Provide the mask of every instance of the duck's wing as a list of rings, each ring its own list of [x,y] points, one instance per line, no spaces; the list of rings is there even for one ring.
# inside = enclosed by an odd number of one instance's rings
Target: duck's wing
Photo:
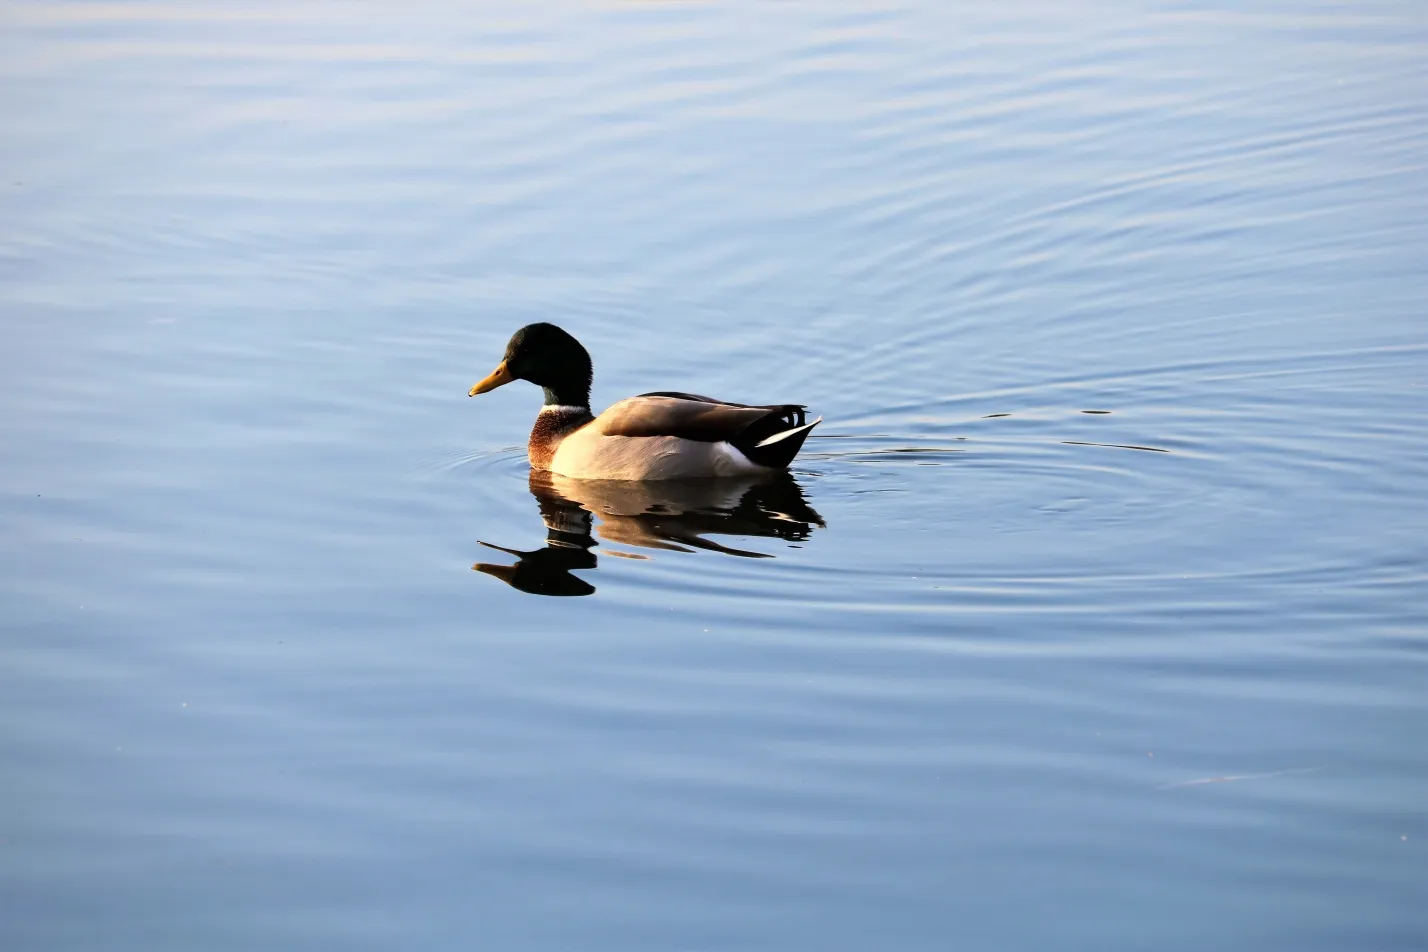
[[[599,416],[593,424],[604,436],[643,437],[671,437],[704,443],[727,442],[754,462],[769,467],[785,467],[797,452],[807,434],[819,421],[806,423],[805,406],[791,404],[758,406],[725,402],[697,395],[675,392],[652,392],[618,402]]]
[[[690,394],[667,392],[654,392],[620,401],[601,414],[596,422],[602,435],[636,437],[667,436],[702,442],[728,441],[753,427],[769,430],[759,438],[804,424],[804,407],[796,405],[755,406],[724,402]]]

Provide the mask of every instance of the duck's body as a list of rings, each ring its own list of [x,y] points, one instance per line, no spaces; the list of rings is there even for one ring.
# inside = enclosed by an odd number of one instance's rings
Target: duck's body
[[[504,360],[491,375],[471,389],[470,396],[481,394],[519,378],[542,385],[547,399],[531,432],[527,451],[533,468],[572,478],[615,480],[659,480],[767,474],[787,467],[818,420],[806,424],[802,405],[748,406],[685,393],[655,392],[621,400],[596,417],[589,408],[591,366],[587,352],[572,336],[551,324],[533,324],[519,330],[509,342]]]
[[[528,451],[533,468],[568,477],[610,480],[655,480],[756,475],[787,467],[812,425],[802,426],[803,408],[794,406],[749,407],[690,395],[652,393],[621,400],[596,417],[586,408],[559,405],[543,407],[531,432]],[[785,445],[757,446],[763,439],[793,430]]]

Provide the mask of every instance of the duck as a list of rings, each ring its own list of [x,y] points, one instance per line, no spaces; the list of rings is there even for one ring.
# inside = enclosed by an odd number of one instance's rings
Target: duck
[[[531,431],[527,448],[532,469],[574,479],[640,481],[764,475],[786,470],[821,417],[808,423],[805,404],[749,405],[729,402],[695,394],[671,391],[650,392],[621,400],[596,416],[589,407],[594,368],[589,354],[576,338],[553,323],[539,322],[518,329],[511,338],[497,367],[467,392],[472,398],[521,379],[544,390],[544,402]]]

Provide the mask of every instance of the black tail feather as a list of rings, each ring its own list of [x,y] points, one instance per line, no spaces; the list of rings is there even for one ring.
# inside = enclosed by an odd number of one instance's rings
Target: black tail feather
[[[786,468],[796,456],[808,435],[819,421],[809,424],[805,423],[806,417],[803,406],[788,405],[784,407],[770,408],[783,412],[773,413],[730,440],[731,444],[753,462],[759,465],[777,469]],[[764,442],[784,433],[789,434],[768,443]]]

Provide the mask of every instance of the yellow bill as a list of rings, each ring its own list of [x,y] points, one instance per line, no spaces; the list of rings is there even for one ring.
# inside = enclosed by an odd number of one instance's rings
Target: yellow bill
[[[471,388],[468,395],[473,396],[486,393],[510,382],[515,379],[508,369],[506,362],[502,361],[490,374]]]

